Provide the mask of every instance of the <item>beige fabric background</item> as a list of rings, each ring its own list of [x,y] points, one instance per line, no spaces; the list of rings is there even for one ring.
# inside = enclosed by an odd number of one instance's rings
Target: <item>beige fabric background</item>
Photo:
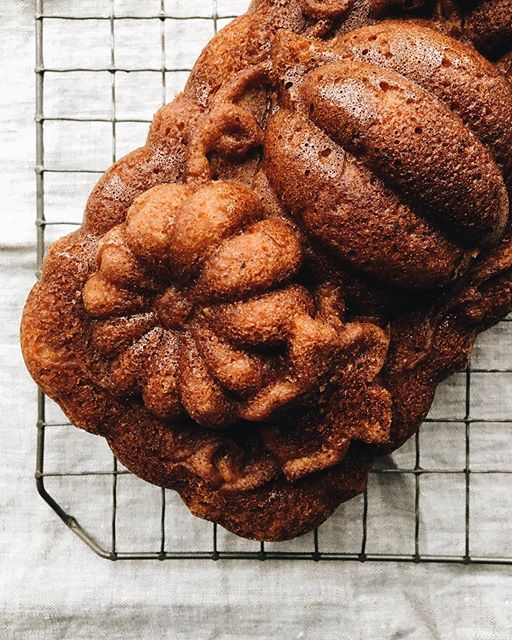
[[[512,629],[512,567],[288,562],[207,561],[110,563],[97,557],[63,525],[36,493],[33,478],[35,451],[35,387],[25,371],[18,346],[18,323],[24,299],[35,277],[34,91],[33,0],[4,0],[0,5],[0,51],[4,69],[0,95],[1,148],[0,261],[0,443],[0,618],[3,638],[21,640],[159,638],[230,639],[311,638],[505,640]],[[512,445],[507,426],[498,421],[512,416],[510,374],[476,375],[471,407],[476,418],[492,417],[497,423],[473,425],[472,468],[512,468]],[[426,553],[462,553],[464,477],[431,476],[422,487],[420,549]],[[369,552],[412,552],[414,523],[413,486],[404,479],[395,480],[372,478],[369,523]],[[473,553],[511,553],[512,475],[492,474],[472,478],[472,549]],[[48,167],[105,168],[111,160],[109,125],[47,124],[45,142]],[[121,549],[156,548],[159,491],[128,476],[120,480],[119,545]],[[105,65],[109,42],[106,25],[46,23],[46,65]],[[46,115],[110,115],[109,79],[83,74],[73,78],[51,77],[45,96]],[[99,539],[108,541],[109,486],[102,481],[56,481],[48,487]],[[103,441],[74,430],[56,429],[49,438],[47,461],[51,470],[110,468],[111,458]],[[464,423],[440,423],[426,428],[422,435],[422,464],[433,468],[464,467]],[[149,74],[120,74],[118,81],[118,117],[148,118],[161,101],[160,81]],[[161,65],[155,25],[123,21],[116,33],[118,65]],[[47,214],[52,219],[79,219],[92,179],[87,176],[50,176],[47,181]],[[357,550],[360,540],[360,499],[346,505],[320,532],[322,549]],[[209,23],[183,23],[168,27],[168,65],[189,66],[210,34]],[[167,525],[169,542],[177,548],[210,548],[210,525],[194,519],[173,499]],[[474,359],[477,367],[510,368],[512,323],[501,325],[481,340]],[[440,391],[432,416],[461,420],[464,415],[464,375],[454,377]],[[47,13],[108,13],[108,0],[45,0]],[[118,156],[142,142],[147,128],[144,124],[118,125]],[[210,14],[210,0],[168,1],[167,11]],[[158,11],[158,1],[115,0],[118,13]],[[219,546],[226,549],[254,549],[254,545],[220,531]],[[414,465],[413,451],[410,445],[382,465]],[[243,10],[245,1],[219,0],[219,11],[225,15]],[[168,78],[168,99],[184,80],[183,75]],[[311,549],[311,537],[287,545],[286,549]]]

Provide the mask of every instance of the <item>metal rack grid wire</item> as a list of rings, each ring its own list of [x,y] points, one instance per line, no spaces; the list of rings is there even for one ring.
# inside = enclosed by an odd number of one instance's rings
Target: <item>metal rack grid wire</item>
[[[479,525],[472,521],[472,487],[476,477],[512,478],[512,466],[499,465],[492,469],[472,464],[471,433],[475,425],[485,429],[486,425],[500,426],[506,430],[512,423],[511,413],[497,417],[472,414],[472,396],[476,376],[508,376],[512,369],[502,367],[469,367],[459,378],[459,387],[463,387],[461,416],[429,417],[427,423],[461,430],[459,464],[424,464],[420,443],[425,448],[424,438],[418,433],[409,448],[410,465],[393,459],[381,462],[371,473],[371,487],[358,502],[358,531],[349,550],[344,549],[331,529],[328,536],[324,536],[325,525],[297,543],[249,543],[244,547],[239,539],[212,525],[190,517],[185,525],[189,530],[200,526],[209,528],[200,548],[189,548],[173,539],[168,526],[169,515],[178,505],[167,490],[152,488],[159,494],[154,536],[160,540],[152,550],[123,547],[119,537],[119,480],[130,473],[113,457],[108,470],[104,467],[83,471],[75,468],[62,471],[47,470],[48,432],[63,429],[62,438],[70,442],[78,431],[64,420],[47,419],[48,401],[40,390],[38,396],[36,483],[39,493],[66,525],[97,554],[110,560],[167,559],[278,559],[425,562],[512,564],[512,548],[502,549],[498,544],[488,552],[473,552],[472,535]],[[159,10],[153,15],[135,15],[116,12],[116,0],[104,0],[104,13],[89,15],[45,12],[44,0],[36,0],[36,103],[37,265],[39,274],[45,251],[47,229],[51,226],[64,233],[79,222],[68,220],[48,221],[45,206],[45,177],[51,173],[68,174],[71,180],[81,173],[100,175],[107,167],[84,169],[53,168],[45,164],[45,123],[82,122],[111,123],[111,161],[117,160],[117,129],[119,123],[149,123],[149,119],[117,117],[116,82],[119,73],[151,72],[160,76],[162,104],[168,99],[166,85],[169,74],[185,73],[191,69],[167,65],[166,51],[170,47],[180,47],[180,42],[166,42],[166,24],[170,21],[211,21],[215,33],[222,22],[236,15],[222,15],[217,0],[213,0],[208,15],[174,15],[167,10],[180,0],[159,0]],[[109,26],[110,63],[105,66],[45,66],[43,52],[45,24],[60,22],[64,28],[71,21],[92,21],[106,22]],[[68,116],[46,117],[44,107],[45,78],[50,74],[64,74],[73,72],[106,73],[110,78],[110,115],[106,117],[91,117],[74,113]],[[461,521],[452,532],[449,527],[445,534],[458,536],[458,550],[429,552],[424,543],[423,529],[428,519],[423,512],[423,479],[457,478],[459,497],[456,507]],[[86,481],[101,478],[109,482],[109,505],[99,516],[110,524],[107,540],[100,540],[79,522],[79,516],[72,515],[48,489],[47,484],[52,478],[69,483],[74,477]],[[370,521],[371,507],[379,502],[379,492],[390,478],[408,479],[405,495],[410,502],[403,512],[408,519],[410,536],[403,548],[377,552],[374,537],[385,537]],[[119,20],[152,21],[160,25],[159,36],[160,66],[147,65],[135,68],[116,65],[116,25]],[[332,516],[329,522],[341,522],[346,514]],[[380,510],[385,517],[389,516],[387,506],[382,504]],[[505,319],[500,326],[512,327],[511,319]],[[88,498],[95,500],[95,495],[88,486]],[[482,510],[482,500],[477,494],[478,509]],[[452,439],[440,446],[450,449]],[[510,386],[512,378],[506,378],[506,384]]]

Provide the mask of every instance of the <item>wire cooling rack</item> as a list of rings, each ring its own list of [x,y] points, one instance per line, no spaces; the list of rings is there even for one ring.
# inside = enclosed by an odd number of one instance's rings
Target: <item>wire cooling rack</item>
[[[38,397],[36,482],[39,493],[69,528],[99,555],[109,559],[289,559],[512,564],[509,518],[512,512],[512,448],[509,430],[512,424],[512,371],[509,366],[512,349],[512,323],[509,318],[479,339],[471,367],[443,385],[421,433],[391,457],[378,462],[371,475],[368,492],[343,506],[319,530],[289,543],[257,543],[243,540],[214,525],[191,517],[174,493],[148,485],[131,474],[110,454],[104,441],[74,429],[40,391]],[[47,242],[67,233],[80,222],[59,214],[62,208],[69,209],[78,183],[88,190],[92,183],[123,150],[122,134],[125,128],[146,127],[151,117],[121,108],[121,91],[129,78],[137,75],[144,100],[156,108],[155,85],[162,104],[173,97],[169,94],[182,84],[199,49],[223,24],[245,9],[245,0],[102,0],[72,1],[36,0],[36,99],[37,261],[39,273]],[[62,92],[54,86],[65,78],[72,79],[63,93],[76,90],[90,77],[101,78],[109,88],[109,106],[103,114],[97,110],[97,85],[70,111],[56,110],[45,98]],[[92,135],[93,144],[108,133],[110,149],[101,166],[85,166],[66,156],[66,149],[79,149],[90,136],[79,127],[100,126],[102,133]],[[158,61],[130,57],[126,51],[137,47],[135,34],[142,31],[153,36],[152,51],[158,53]],[[103,63],[92,65],[88,53],[89,39],[100,39],[106,55]],[[59,199],[55,197],[56,183],[68,185]],[[57,59],[52,53],[55,43],[61,46]],[[150,77],[154,97],[148,97]],[[82,519],[84,505],[88,508],[85,523]],[[58,143],[61,128],[65,147]],[[48,50],[52,62],[45,63]],[[205,40],[197,43],[197,33]]]

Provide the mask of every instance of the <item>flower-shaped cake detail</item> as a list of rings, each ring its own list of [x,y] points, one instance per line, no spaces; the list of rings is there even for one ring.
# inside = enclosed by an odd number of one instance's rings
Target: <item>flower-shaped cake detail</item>
[[[97,271],[88,280],[82,294],[85,308],[97,320],[92,330],[93,346],[112,359],[103,383],[118,394],[141,393],[145,406],[159,417],[176,420],[187,414],[197,423],[211,427],[223,427],[241,420],[264,421],[300,397],[318,389],[328,374],[336,370],[333,364],[362,337],[353,335],[354,326],[342,324],[343,304],[336,287],[323,285],[313,292],[290,281],[302,265],[302,245],[294,227],[283,218],[263,218],[262,206],[253,191],[238,183],[218,181],[194,189],[185,185],[160,185],[139,197],[130,208],[125,224],[114,227],[100,240],[97,251]],[[385,359],[386,339],[384,345],[380,366]]]

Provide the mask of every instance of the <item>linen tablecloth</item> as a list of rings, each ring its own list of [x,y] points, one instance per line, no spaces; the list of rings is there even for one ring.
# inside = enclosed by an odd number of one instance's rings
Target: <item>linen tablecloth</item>
[[[68,530],[37,494],[34,483],[36,388],[23,367],[18,341],[19,320],[24,300],[33,282],[35,269],[34,88],[34,6],[31,0],[4,0],[0,5],[0,49],[4,66],[0,110],[2,126],[0,232],[0,445],[0,621],[2,638],[22,640],[149,638],[239,639],[304,638],[506,640],[512,633],[512,567],[270,561],[109,562],[98,557]],[[499,422],[512,414],[510,375],[473,380],[472,403],[476,418],[491,418],[497,422],[472,425],[471,468],[512,468],[512,442],[507,426]],[[425,553],[464,553],[464,474],[430,478],[422,488],[420,550]],[[512,482],[507,474],[481,475],[472,478],[472,553],[512,553]],[[402,478],[397,484],[372,478],[368,551],[410,552],[414,534],[413,486]],[[425,427],[421,437],[423,464],[465,467],[463,373],[447,382],[439,393],[432,415],[459,421]],[[107,167],[112,151],[104,128],[111,126],[47,122],[44,155],[49,166]],[[86,55],[88,65],[101,64],[109,54],[108,24],[47,22],[46,66],[79,66]],[[50,117],[76,113],[100,117],[110,109],[109,79],[78,74],[70,86],[62,76],[46,83],[45,114]],[[126,476],[120,497],[118,545],[152,548],[155,544],[156,490]],[[48,447],[47,464],[54,469],[111,463],[106,444],[90,435],[70,433],[56,430]],[[161,26],[126,20],[116,26],[117,65],[161,64],[159,51],[153,44]],[[143,73],[119,75],[117,117],[147,119],[161,101],[160,82]],[[47,212],[78,220],[93,179],[76,174],[63,178],[47,178]],[[168,26],[168,66],[188,67],[211,34],[208,20],[192,29],[185,23]],[[107,491],[100,481],[93,492],[70,489],[69,482],[51,486],[99,537],[105,534],[101,502]],[[360,499],[342,508],[321,532],[320,542],[327,548],[337,546],[341,535],[349,547],[360,539]],[[512,323],[500,325],[480,340],[475,359],[483,367],[505,368],[510,361]],[[206,545],[209,525],[193,518],[173,501],[169,533],[182,545]],[[107,0],[45,0],[45,12],[57,14],[105,14],[110,9]],[[117,156],[143,142],[147,124],[117,125]],[[119,14],[158,12],[161,2],[115,0]],[[176,11],[210,12],[210,1],[166,3]],[[223,16],[242,11],[246,3],[219,0],[219,10]],[[231,548],[255,548],[220,531],[218,544]],[[411,445],[396,454],[394,464],[414,464]],[[168,100],[182,83],[185,73],[167,78]],[[291,544],[302,550],[311,542],[307,538]]]

